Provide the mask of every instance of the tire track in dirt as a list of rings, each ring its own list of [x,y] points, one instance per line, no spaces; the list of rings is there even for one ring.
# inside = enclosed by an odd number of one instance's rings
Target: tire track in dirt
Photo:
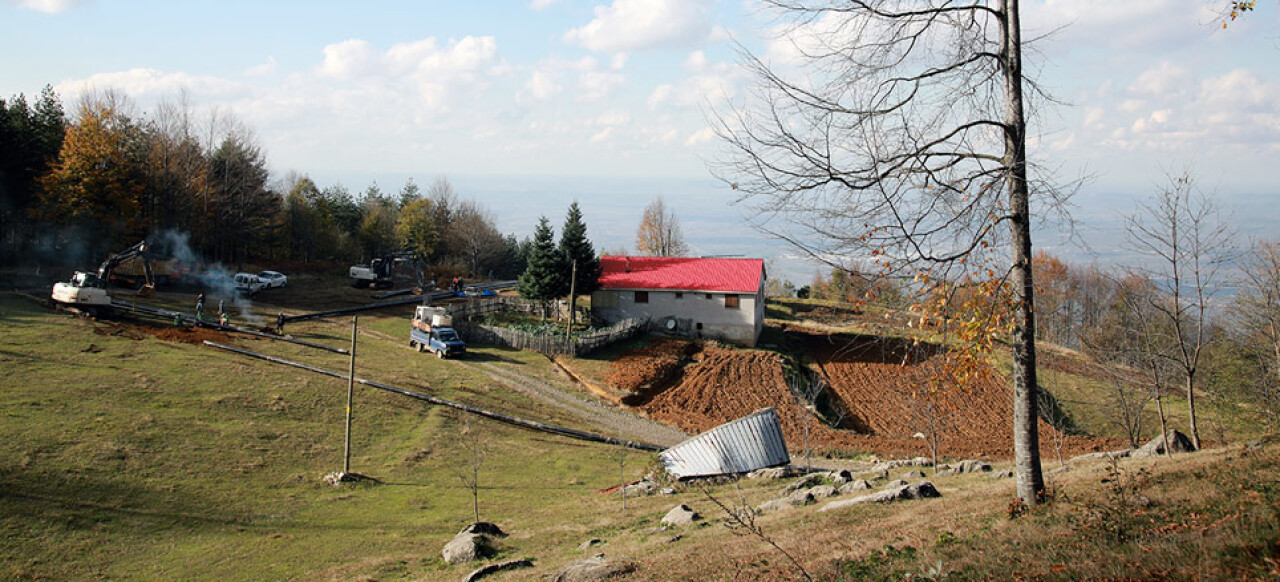
[[[611,408],[599,402],[585,399],[542,381],[491,363],[473,364],[459,361],[458,364],[480,372],[495,381],[514,389],[550,406],[569,413],[582,420],[606,436],[615,436],[667,447],[687,439],[689,435],[668,426],[631,414]]]

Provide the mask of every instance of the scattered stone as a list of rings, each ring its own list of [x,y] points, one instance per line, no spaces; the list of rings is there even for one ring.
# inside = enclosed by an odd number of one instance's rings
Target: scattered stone
[[[1002,470],[993,472],[988,478],[994,480],[1014,478],[1016,475],[1015,471],[1011,468],[1007,468]]]
[[[822,483],[825,475],[821,473],[812,473],[799,478],[794,481],[781,491],[784,496],[796,491],[813,487]]]
[[[355,483],[359,482],[378,483],[377,480],[358,473],[345,473],[340,471],[336,471],[325,475],[322,478],[323,481],[333,486],[339,486],[345,483]]]
[[[572,563],[563,567],[550,577],[550,582],[586,582],[624,576],[635,571],[636,565],[632,562],[624,560],[611,561],[606,559],[603,553],[590,558]]]
[[[840,492],[843,494],[849,494],[872,489],[872,485],[867,481],[862,479],[858,479],[845,484],[840,487]]]
[[[665,543],[674,543],[679,541],[683,538],[683,534],[678,534],[674,536],[673,536],[667,540],[666,541]]]
[[[661,521],[661,524],[671,526],[680,526],[689,525],[702,517],[686,505],[682,504],[671,509]]]
[[[593,538],[584,542],[578,546],[578,550],[584,550],[603,544],[603,541],[597,538]]]
[[[966,460],[960,462],[955,469],[957,473],[965,473],[988,472],[992,471],[991,465],[985,462],[976,460]]]
[[[949,468],[935,472],[934,478],[944,477],[948,477],[952,476],[956,474],[956,470]]]
[[[462,582],[473,582],[491,574],[502,571],[520,568],[526,568],[533,567],[532,561],[528,560],[516,560],[487,565],[474,571],[465,578]]]
[[[660,490],[660,494],[663,495],[673,495],[676,493],[675,489],[671,488],[664,488]]]
[[[627,497],[638,497],[651,495],[657,491],[657,485],[653,481],[645,480],[624,486],[624,490]]]
[[[905,500],[940,497],[941,495],[930,481],[922,481],[912,484],[884,489],[877,492],[856,497],[851,499],[829,502],[818,511],[823,512],[842,508],[857,504],[870,502],[887,503],[899,500]]]
[[[825,498],[839,495],[839,492],[835,486],[829,485],[818,485],[807,490],[810,496],[815,499]]]
[[[483,534],[467,533],[460,533],[447,543],[442,550],[442,556],[446,562],[455,565],[479,560],[492,555],[493,551],[489,537]]]
[[[1125,449],[1126,450],[1112,451],[1107,451],[1084,454],[1068,459],[1071,461],[1078,461],[1114,458],[1122,458],[1129,457],[1133,450]]]
[[[1176,430],[1170,430],[1167,434],[1158,436],[1139,448],[1133,451],[1130,456],[1134,458],[1145,458],[1165,454],[1167,449],[1173,452],[1194,452],[1195,448],[1187,436]]]
[[[814,495],[807,489],[793,492],[788,496],[782,499],[787,500],[792,506],[802,506],[811,504],[816,501]]]
[[[790,477],[794,474],[790,465],[775,467],[760,469],[751,472],[747,474],[747,478],[752,479],[778,479]]]
[[[899,478],[903,480],[922,479],[928,478],[927,476],[923,471],[915,470],[902,474]]]
[[[888,478],[888,469],[882,470],[874,470],[860,473],[855,475],[869,481],[873,481],[884,480]]]
[[[476,522],[466,526],[460,531],[458,535],[465,534],[477,534],[501,538],[505,538],[508,534],[502,531],[497,525],[490,522]]]
[[[885,484],[881,489],[885,490],[900,488],[909,484],[907,481],[900,479],[896,479],[898,480],[891,481]]]
[[[832,478],[833,484],[837,488],[849,482],[853,481],[853,474],[847,470],[839,470],[831,474]]]

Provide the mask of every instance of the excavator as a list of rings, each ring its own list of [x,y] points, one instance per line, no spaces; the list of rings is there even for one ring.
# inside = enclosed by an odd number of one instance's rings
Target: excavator
[[[111,278],[112,269],[133,260],[141,260],[144,268],[145,282],[137,293],[141,297],[151,297],[155,295],[155,282],[152,270],[150,257],[147,252],[147,241],[143,240],[123,251],[109,255],[101,264],[96,273],[76,271],[69,282],[57,282],[52,289],[52,300],[59,305],[94,314],[100,309],[112,307],[112,299],[106,288]]]
[[[351,266],[349,270],[349,276],[352,281],[352,286],[358,288],[387,288],[393,284],[393,276],[392,269],[398,263],[413,263],[416,275],[421,279],[421,271],[416,253],[410,252],[398,252],[374,258],[370,263]],[[419,287],[421,287],[421,280],[419,280]]]

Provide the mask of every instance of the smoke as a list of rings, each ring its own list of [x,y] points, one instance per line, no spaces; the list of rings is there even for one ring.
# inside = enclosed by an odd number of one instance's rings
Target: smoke
[[[175,260],[174,268],[185,270],[188,278],[203,288],[206,294],[205,311],[209,316],[217,318],[217,307],[225,301],[228,313],[236,319],[260,325],[265,320],[253,312],[253,303],[250,298],[236,291],[233,272],[227,269],[219,262],[207,266],[190,244],[190,234],[175,229],[171,229],[152,235],[149,242],[149,252],[154,257],[168,257]]]

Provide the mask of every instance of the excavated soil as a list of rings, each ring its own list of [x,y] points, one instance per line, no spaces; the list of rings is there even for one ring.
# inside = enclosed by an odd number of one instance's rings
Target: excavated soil
[[[200,344],[207,340],[222,343],[226,343],[231,336],[224,332],[204,328],[190,327],[160,327],[144,326],[147,332],[159,339],[174,342],[194,344]]]
[[[697,345],[689,341],[669,338],[655,338],[647,345],[624,355],[610,363],[609,373],[605,380],[611,386],[634,394],[643,395],[654,387],[665,384],[680,368],[686,358],[697,349]]]
[[[839,430],[823,424],[797,402],[784,381],[782,356],[769,352],[736,350],[708,344],[695,353],[677,381],[640,408],[651,417],[695,434],[766,407],[777,408],[785,437],[792,451],[803,451],[807,426],[810,445],[815,451],[869,451],[883,457],[926,456],[929,450],[922,439],[911,437],[918,432],[926,433],[929,418],[939,425],[940,456],[952,458],[1012,459],[1012,400],[1010,384],[999,373],[964,390],[947,390],[933,398],[935,414],[926,414],[920,388],[925,385],[929,359],[938,356],[937,352],[869,336],[831,336],[792,331],[793,338],[828,382],[834,406],[845,414]],[[1063,448],[1064,456],[1114,448],[1116,444],[1102,439],[1068,436]],[[1042,455],[1055,456],[1053,427],[1041,422]]]

